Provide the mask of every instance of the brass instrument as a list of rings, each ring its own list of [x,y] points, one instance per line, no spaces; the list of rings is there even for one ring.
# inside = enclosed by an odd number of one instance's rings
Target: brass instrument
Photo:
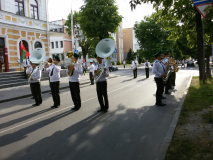
[[[111,61],[111,57],[110,57],[111,55],[114,51],[116,46],[115,41],[109,38],[104,38],[106,39],[103,39],[97,44],[96,49],[96,53],[99,57],[104,58],[106,58],[105,68],[108,68],[109,64],[110,66]],[[99,68],[99,64],[98,63],[98,68],[95,73],[94,78],[94,83],[97,83],[100,78],[104,72],[104,69],[103,68]]]
[[[75,66],[74,53],[73,51],[69,51],[68,54],[68,58],[70,58],[71,59],[70,64],[68,67],[68,76],[72,76],[73,69],[72,71],[71,68]]]
[[[174,66],[174,71],[177,72],[179,71],[178,63],[177,62]]]
[[[171,68],[171,66],[176,64],[176,60],[173,58],[169,58],[168,63],[164,64],[167,66],[166,77],[163,78],[164,83],[166,83],[171,73],[175,71]]]

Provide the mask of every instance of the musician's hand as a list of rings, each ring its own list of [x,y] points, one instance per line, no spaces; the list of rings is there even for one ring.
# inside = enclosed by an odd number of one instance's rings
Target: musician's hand
[[[49,66],[47,62],[45,65],[45,68],[48,68]]]
[[[30,79],[33,80],[33,78]]]
[[[95,70],[94,72],[96,75],[97,71],[97,70]]]
[[[29,66],[26,67],[29,68]]]
[[[106,72],[106,70],[108,69],[104,68],[104,72]]]
[[[160,76],[165,77],[166,77],[166,74],[163,74]]]

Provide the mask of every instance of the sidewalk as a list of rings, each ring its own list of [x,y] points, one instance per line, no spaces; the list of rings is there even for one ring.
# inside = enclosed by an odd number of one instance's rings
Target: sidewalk
[[[15,87],[5,88],[0,90],[0,103],[2,103],[19,99],[29,97],[33,96],[32,95],[31,93],[29,84],[27,85],[19,86]],[[41,91],[42,93],[46,93],[50,92],[49,81],[47,80],[43,81],[41,81]],[[62,77],[60,81],[60,90],[63,89],[65,89],[69,87],[69,84],[68,77]],[[80,85],[89,84],[90,84],[89,75],[87,72],[85,76],[84,75],[80,77]],[[113,74],[111,74],[109,78],[113,78],[118,77]]]

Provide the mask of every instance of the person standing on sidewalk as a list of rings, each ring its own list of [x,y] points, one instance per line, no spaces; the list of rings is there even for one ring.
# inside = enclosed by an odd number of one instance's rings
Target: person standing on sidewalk
[[[86,68],[87,68],[85,60],[83,59],[82,65],[83,69],[83,73],[85,77],[86,72]]]
[[[0,73],[4,72],[3,71],[3,68],[4,60],[3,56],[0,56]]]
[[[125,65],[126,61],[124,60],[123,59],[123,64],[125,70]]]
[[[97,111],[100,112],[107,112],[109,107],[107,91],[107,78],[109,75],[109,68],[105,68],[104,65],[103,63],[102,65],[102,58],[96,55],[95,55],[98,62],[99,63],[95,71],[95,75],[98,68],[100,68],[104,70],[104,72],[101,76],[97,83],[96,84],[96,89],[99,103],[101,108],[99,108],[101,109]],[[103,103],[103,99],[104,97],[104,102],[106,103]]]
[[[135,67],[137,68],[133,69],[133,72],[134,78],[137,78],[137,70],[138,62],[135,57],[134,60],[132,62],[131,66],[132,68]]]
[[[91,83],[91,85],[94,85],[94,76],[93,78],[94,74],[95,66],[93,65],[93,61],[90,61],[90,66],[88,66],[88,69],[90,73],[89,72],[89,76]]]
[[[149,78],[149,73],[150,61],[149,63],[148,58],[146,58],[146,62],[144,64],[145,66],[146,78]]]
[[[30,88],[32,93],[35,100],[35,104],[32,105],[33,107],[38,106],[41,104],[42,104],[41,88],[40,83],[41,75],[41,71],[38,69],[37,64],[36,64],[32,62],[31,64],[32,68],[32,71],[31,68],[28,66],[27,65],[26,74],[32,74],[30,84]]]
[[[161,52],[159,52],[154,55],[156,58],[155,62],[153,64],[153,68],[152,70],[154,74],[155,79],[154,77],[157,86],[156,95],[156,105],[159,106],[164,106],[167,104],[162,103],[162,97],[164,89],[163,78],[164,77],[166,77],[165,70],[166,72],[166,68],[162,61],[163,59],[163,53]]]
[[[185,62],[183,58],[181,68],[183,65],[185,69]]]
[[[60,82],[60,76],[61,66],[56,65],[60,62],[60,58],[58,56],[54,56],[54,58],[52,62],[52,65],[48,68],[47,69],[48,64],[46,64],[45,69],[46,72],[49,72],[50,81],[50,85],[52,94],[52,99],[53,97],[54,105],[50,107],[53,108],[58,108],[60,105],[60,96],[59,92]]]
[[[80,78],[80,75],[82,75],[82,65],[78,63],[78,59],[79,55],[76,53],[74,53],[74,57],[75,65],[74,65],[70,68],[72,71],[72,75],[68,77],[70,90],[72,99],[74,104],[74,107],[70,110],[76,110],[76,111],[80,109],[81,107],[81,103],[80,90],[80,86],[79,82]]]

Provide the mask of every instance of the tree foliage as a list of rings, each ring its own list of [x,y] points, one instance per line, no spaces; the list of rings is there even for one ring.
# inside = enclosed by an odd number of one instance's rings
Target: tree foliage
[[[122,15],[121,17],[118,13],[118,7],[114,5],[115,1],[113,0],[103,0],[105,1],[99,0],[87,0],[85,5],[82,6],[80,10],[80,16],[79,23],[86,36],[86,37],[93,38],[99,38],[99,40],[101,40],[105,38],[109,38],[109,32],[114,33],[122,20]]]

